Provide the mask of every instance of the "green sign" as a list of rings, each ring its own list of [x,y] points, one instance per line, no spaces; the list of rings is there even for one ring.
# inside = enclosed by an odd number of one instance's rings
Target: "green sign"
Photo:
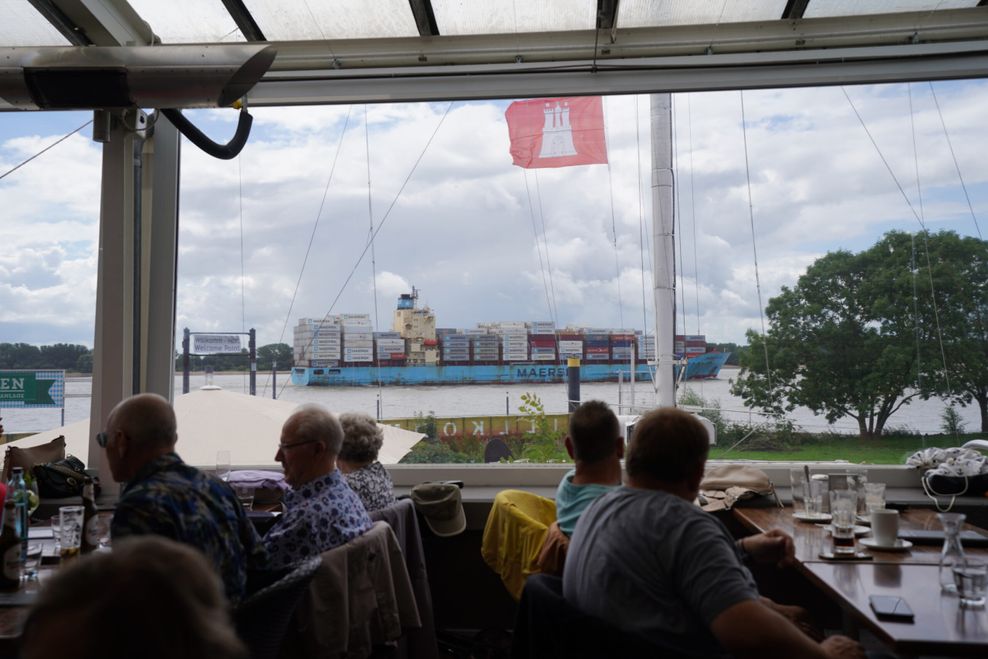
[[[64,371],[0,371],[0,407],[15,408],[55,408],[64,406]]]

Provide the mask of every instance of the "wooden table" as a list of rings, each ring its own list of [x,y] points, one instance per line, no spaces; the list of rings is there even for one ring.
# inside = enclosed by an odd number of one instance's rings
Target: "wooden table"
[[[798,569],[827,596],[840,604],[849,621],[867,628],[894,651],[903,656],[926,654],[988,657],[988,610],[960,609],[958,597],[941,594],[939,586],[939,546],[916,545],[908,552],[887,552],[858,548],[874,556],[870,561],[827,561],[819,558],[820,550],[830,548],[829,536],[820,525],[802,523],[792,518],[792,508],[734,508],[734,516],[750,530],[760,533],[777,527],[793,535]],[[913,623],[878,620],[869,606],[869,595],[895,595],[905,598],[916,616]],[[910,509],[900,515],[900,529],[939,529],[940,525],[933,510]],[[988,549],[969,549],[970,554],[988,556]]]

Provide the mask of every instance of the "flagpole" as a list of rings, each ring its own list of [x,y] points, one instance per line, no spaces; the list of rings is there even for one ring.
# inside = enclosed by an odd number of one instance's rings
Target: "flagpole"
[[[653,290],[655,311],[656,391],[656,401],[659,406],[675,406],[674,358],[675,308],[673,195],[671,94],[650,94],[650,107],[652,146],[652,174],[651,179],[653,219]]]

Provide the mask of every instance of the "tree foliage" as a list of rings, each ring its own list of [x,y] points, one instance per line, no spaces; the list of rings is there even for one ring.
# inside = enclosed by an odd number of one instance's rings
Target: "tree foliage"
[[[860,436],[880,436],[890,416],[916,396],[946,395],[964,403],[974,400],[988,404],[988,358],[983,319],[986,312],[986,242],[948,232],[915,236],[902,232],[889,232],[875,246],[856,255],[846,251],[831,252],[814,262],[792,288],[786,287],[765,308],[770,328],[765,336],[748,331],[749,349],[741,354],[741,370],[731,390],[748,404],[778,415],[803,405],[833,422],[848,415],[858,421]]]
[[[59,343],[50,345],[37,346],[25,343],[0,343],[0,368],[7,369],[62,369],[72,371],[91,372],[92,351],[84,345]],[[87,363],[85,356],[90,357]],[[88,370],[84,369],[88,362]]]

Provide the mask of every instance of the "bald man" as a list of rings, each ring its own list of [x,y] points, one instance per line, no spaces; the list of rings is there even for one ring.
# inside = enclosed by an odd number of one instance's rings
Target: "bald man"
[[[167,400],[155,394],[139,394],[121,402],[110,412],[105,431],[97,435],[97,441],[105,450],[107,462],[115,481],[124,483],[111,525],[111,535],[114,540],[127,536],[158,535],[187,544],[200,550],[216,570],[223,581],[227,597],[235,603],[244,596],[248,570],[260,570],[266,568],[267,556],[259,538],[232,489],[223,481],[185,464],[174,450],[177,438],[175,413]]]

